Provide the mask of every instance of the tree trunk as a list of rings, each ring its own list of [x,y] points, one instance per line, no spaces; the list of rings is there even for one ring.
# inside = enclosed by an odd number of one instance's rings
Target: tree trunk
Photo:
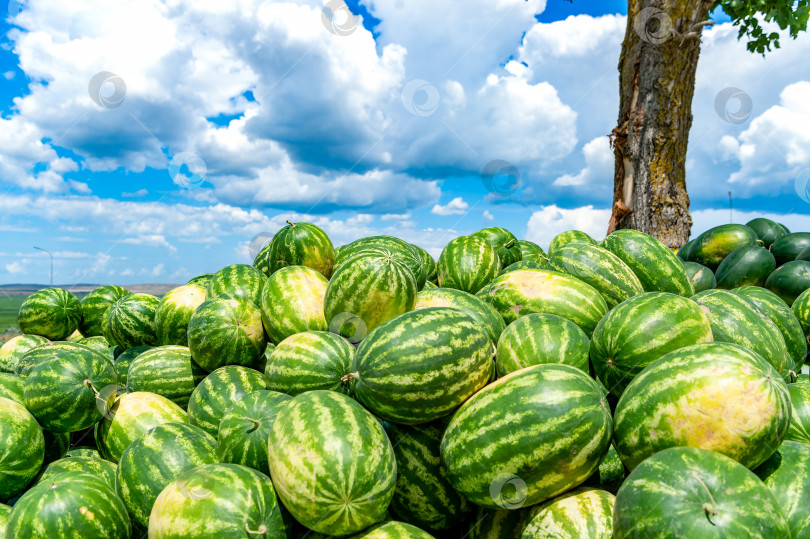
[[[687,241],[692,223],[685,180],[685,164],[688,136],[692,121],[691,106],[702,30],[713,2],[704,0],[629,0],[627,28],[619,63],[620,85],[620,103],[618,124],[610,136],[615,156],[614,198],[608,234],[617,229],[632,228],[652,235],[671,248],[679,247]]]

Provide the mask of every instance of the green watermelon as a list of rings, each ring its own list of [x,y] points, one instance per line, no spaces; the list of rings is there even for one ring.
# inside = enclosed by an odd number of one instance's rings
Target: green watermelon
[[[717,288],[726,289],[731,289],[741,286],[762,286],[765,281],[774,270],[776,266],[775,260],[771,252],[758,245],[754,244],[741,247],[730,253],[719,265],[715,273]]]
[[[160,395],[172,401],[183,409],[187,407],[191,395],[197,385],[209,374],[193,361],[189,348],[182,346],[160,346],[150,349],[137,356],[130,364],[127,375],[126,387],[128,392],[147,392]]]
[[[409,523],[394,521],[388,521],[372,527],[355,536],[358,539],[434,539],[434,536]]]
[[[0,396],[17,402],[24,405],[23,395],[24,381],[23,379],[15,374],[10,373],[0,372]]]
[[[512,233],[505,229],[500,227],[488,227],[471,234],[472,237],[479,237],[483,239],[493,247],[498,255],[502,267],[506,267],[518,261],[522,260],[522,251],[517,239]]]
[[[684,265],[668,247],[654,237],[632,229],[620,229],[609,235],[602,241],[601,246],[611,252],[628,266],[638,278],[645,292],[668,292],[682,296],[689,297],[694,294],[694,290],[684,270]]]
[[[599,488],[615,494],[623,482],[626,476],[625,468],[613,444],[611,444],[610,448],[597,469],[583,485]]]
[[[332,243],[327,234],[319,227],[310,223],[292,223],[288,221],[288,225],[284,227],[276,233],[266,248],[261,251],[254,262],[254,266],[263,271],[268,277],[283,267],[294,265],[306,266],[318,272],[328,279],[331,275],[335,259],[335,251]]]
[[[691,447],[678,447],[664,450],[642,462],[627,478],[618,492],[614,506],[613,537],[617,539],[631,538],[704,537],[760,537],[765,538],[790,537],[790,530],[785,516],[771,493],[755,474],[730,458],[709,450]]]
[[[562,539],[577,539],[581,538],[598,539],[608,539],[612,537],[613,506],[615,502],[615,496],[607,491],[582,487],[572,490],[554,498],[532,509],[522,535],[522,539],[545,539],[551,537]]]
[[[220,422],[226,411],[232,404],[246,395],[254,391],[267,389],[267,382],[262,373],[245,367],[237,366],[226,366],[218,369],[211,373],[197,386],[192,394],[188,407],[189,422],[201,428],[212,436],[216,436]]]
[[[78,328],[82,315],[81,304],[75,295],[62,288],[46,288],[33,293],[24,300],[19,310],[17,324],[20,330],[25,334],[39,335],[50,340],[65,340]]]
[[[437,264],[433,257],[424,249],[416,245],[412,244],[413,247],[419,255],[423,265],[426,277],[426,287],[428,282],[435,282],[438,276],[438,269]]]
[[[63,458],[69,449],[71,444],[72,433],[63,433],[44,430],[43,433],[45,444],[45,454],[43,464],[46,465]]]
[[[202,274],[192,278],[185,284],[190,285],[197,285],[207,289],[214,274],[210,273],[205,273],[207,274]]]
[[[383,324],[369,334],[357,350],[351,373],[345,377],[351,381],[354,394],[358,401],[379,417],[403,424],[415,424],[428,422],[448,414],[486,384],[491,376],[493,345],[485,331],[470,317],[455,309],[436,307],[406,313]]]
[[[292,335],[306,331],[326,331],[328,327],[324,315],[324,302],[328,281],[322,274],[306,266],[290,265],[275,271],[267,280],[261,292],[261,317],[269,340],[277,344]]]
[[[714,227],[704,232],[694,240],[687,254],[687,260],[704,265],[715,271],[722,260],[735,250],[743,246],[756,244],[758,238],[754,230],[744,225],[736,224],[727,224]]]
[[[268,477],[250,468],[233,464],[206,464],[184,471],[161,492],[154,503],[149,519],[149,538],[168,539],[262,537],[268,539],[285,539],[288,525],[283,521],[282,511],[277,499],[273,484]]]
[[[316,331],[295,334],[281,341],[268,357],[265,370],[269,389],[295,396],[306,391],[320,389],[350,393],[350,383],[341,381],[351,370],[355,349],[347,340],[333,333]]]
[[[777,267],[796,259],[800,252],[810,246],[810,233],[806,232],[796,232],[787,234],[779,238],[770,246],[770,250],[773,254],[776,261]]]
[[[331,391],[311,391],[295,397],[279,410],[268,438],[268,455],[272,480],[284,505],[300,523],[315,531],[338,535],[344,535],[357,532],[382,519],[393,496],[397,474],[395,455],[381,424],[359,404],[347,396]]]
[[[157,394],[145,392],[125,393],[118,397],[104,418],[96,424],[94,433],[96,444],[101,455],[106,459],[115,462],[119,461],[124,451],[129,445],[155,426],[165,423],[182,422],[187,422],[188,417],[185,411],[173,402]]]
[[[762,241],[765,248],[769,248],[775,241],[781,237],[790,233],[790,231],[782,224],[766,218],[754,218],[745,225],[754,230],[760,240]]]
[[[108,357],[91,348],[79,343],[64,341],[57,341],[53,342],[47,342],[31,349],[19,358],[14,373],[24,379],[28,377],[30,371],[36,366],[40,364],[54,359],[58,359],[63,352],[68,351],[79,351],[90,352],[103,358],[109,362]]]
[[[0,503],[0,537],[6,537],[6,533],[5,535],[7,525],[12,509],[10,506]]]
[[[750,301],[742,296],[726,290],[710,290],[695,295],[692,299],[698,303],[706,314],[711,325],[714,341],[735,343],[745,347],[760,355],[773,366],[780,375],[787,378],[794,363],[788,355],[785,341],[778,327]]]
[[[513,509],[538,503],[573,488],[587,479],[596,469],[609,448],[612,429],[611,412],[596,382],[576,367],[559,364],[544,364],[526,368],[510,374],[489,385],[464,403],[454,415],[443,436],[441,447],[442,462],[455,489],[470,501],[484,507]],[[508,410],[508,421],[504,417],[504,410]]]
[[[38,478],[37,483],[44,483],[56,481],[58,476],[65,473],[78,472],[89,473],[96,476],[101,479],[111,488],[115,488],[117,465],[109,461],[94,457],[80,456],[74,456],[56,460],[46,466]]]
[[[599,243],[586,233],[578,230],[568,230],[559,234],[553,238],[549,246],[548,253],[548,257],[551,257],[557,249],[570,243],[585,243],[593,245],[597,245]]]
[[[616,397],[620,396],[630,382],[646,367],[661,356],[684,347],[713,340],[712,329],[709,320],[698,304],[687,298],[666,292],[648,292],[627,300],[609,312],[597,325],[590,343],[590,357],[596,374],[605,387]]]
[[[140,293],[134,293],[123,297],[110,306],[106,312],[106,324],[105,337],[110,344],[117,344],[126,349],[138,346],[152,346],[157,344],[157,337],[155,331],[155,315],[160,302],[158,298],[152,295]]]
[[[259,471],[266,475],[270,475],[268,460],[268,450],[267,441],[274,421],[280,409],[291,401],[292,397],[275,391],[259,390],[248,394],[228,408],[219,425],[217,436],[219,461],[247,466]]]
[[[85,446],[77,446],[67,452],[64,456],[67,457],[91,457],[104,460],[103,459],[98,451],[95,447]]]
[[[210,299],[220,294],[225,293],[235,295],[252,302],[257,306],[260,305],[262,288],[266,280],[266,276],[261,270],[249,265],[241,264],[234,264],[223,268],[216,273],[210,280],[207,291]]]
[[[544,267],[548,261],[548,257],[544,250],[537,244],[527,240],[519,240],[518,243],[520,248],[523,261],[529,261],[537,263]]]
[[[0,373],[15,373],[19,359],[29,351],[36,347],[49,342],[47,338],[37,335],[19,335],[12,338],[0,347]]]
[[[509,325],[501,335],[497,343],[496,358],[496,366],[499,377],[529,366],[548,363],[561,363],[576,367],[587,373],[589,372],[589,339],[582,329],[571,321],[556,315],[535,313],[524,316]]]
[[[425,285],[423,288],[423,290],[434,289],[439,288],[438,285],[430,281],[426,281]]]
[[[97,336],[103,336],[103,331],[102,326],[106,310],[119,299],[131,293],[130,291],[125,288],[114,285],[106,285],[95,289],[89,293],[81,300],[82,314],[81,320],[78,328],[81,334],[86,337]]]
[[[411,270],[392,256],[369,252],[358,254],[352,257],[350,262],[337,267],[327,287],[324,299],[324,315],[330,331],[342,335],[354,343],[360,342],[371,331],[382,323],[398,315],[413,309],[417,291],[417,283]]]
[[[78,342],[83,345],[91,348],[105,355],[111,363],[114,361],[113,350],[113,346],[110,345],[103,336],[94,336],[83,338]]]
[[[543,269],[546,265],[537,263],[533,261],[527,260],[522,260],[507,266],[500,271],[498,275],[502,275],[505,273],[522,269]]]
[[[684,261],[683,264],[685,273],[690,282],[691,283],[696,294],[706,290],[715,288],[717,284],[716,278],[713,272],[707,267],[695,262]]]
[[[446,288],[438,288],[427,290],[422,290],[417,295],[414,310],[435,307],[445,307],[454,308],[473,318],[481,328],[485,330],[493,342],[497,342],[506,325],[500,314],[489,304],[477,297],[464,291]]]
[[[205,301],[196,310],[188,323],[188,343],[191,355],[195,362],[206,371],[211,372],[226,365],[256,366],[266,347],[266,338],[262,323],[261,313],[257,305],[242,297],[231,294],[221,294]]]
[[[799,295],[810,287],[810,261],[798,260],[785,263],[770,274],[765,282],[764,287],[772,291],[786,302],[788,306],[792,306],[793,303]]]
[[[796,317],[799,321],[807,339],[810,343],[810,289],[801,293],[792,304],[792,309]]]
[[[695,239],[688,241],[677,250],[676,255],[679,259],[683,261],[687,261],[687,256],[690,249]]]
[[[522,531],[526,524],[531,512],[530,508],[515,509],[511,510],[507,509],[493,510],[480,507],[470,520],[469,530],[461,528],[462,535],[471,539],[521,539]]]
[[[754,471],[769,489],[786,516],[789,524],[792,537],[807,537],[810,533],[810,445],[791,441],[785,441],[774,454]]]
[[[805,382],[789,384],[788,389],[792,407],[790,424],[786,439],[807,444],[810,444],[810,384]]]
[[[0,447],[0,500],[5,501],[20,493],[36,475],[42,465],[44,457],[44,441],[42,430],[34,417],[22,404],[0,396],[0,439],[4,441]]]
[[[617,450],[625,466],[632,470],[646,458],[668,447],[686,446],[710,449],[728,456],[753,469],[769,457],[785,437],[789,427],[791,407],[787,386],[770,365],[759,355],[741,346],[727,343],[705,343],[682,348],[663,356],[644,369],[628,386],[617,404],[614,416],[614,439]]]
[[[188,346],[187,328],[192,315],[199,305],[205,301],[207,296],[207,289],[199,285],[184,285],[168,291],[161,299],[155,315],[155,328],[158,344],[163,345],[173,345]]]
[[[137,356],[154,347],[146,346],[138,346],[126,350],[117,357],[114,362],[114,369],[117,375],[119,385],[126,388],[128,369],[131,364]]]
[[[360,254],[375,254],[393,258],[407,267],[412,272],[419,290],[423,287],[427,279],[426,268],[422,261],[422,257],[415,246],[398,238],[390,236],[372,236],[359,239],[345,246],[336,258],[335,269],[349,260]]]
[[[149,525],[149,516],[155,501],[162,490],[182,473],[195,467],[218,462],[216,440],[204,431],[190,424],[169,422],[158,425],[147,431],[124,450],[117,469],[115,487],[134,522],[145,527]]]
[[[461,236],[450,241],[444,248],[438,260],[438,283],[440,287],[460,290],[474,294],[496,277],[503,266],[496,250],[483,238],[472,236]]]

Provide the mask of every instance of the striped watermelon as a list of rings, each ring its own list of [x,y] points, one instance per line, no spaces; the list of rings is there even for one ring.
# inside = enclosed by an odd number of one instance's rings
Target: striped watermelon
[[[513,509],[538,503],[568,490],[582,483],[595,471],[609,448],[612,429],[611,413],[596,382],[576,367],[559,364],[545,364],[526,368],[508,375],[489,385],[464,403],[454,415],[442,438],[441,455],[452,485],[470,501],[484,507]],[[504,410],[509,410],[509,421],[503,420]]]
[[[85,446],[78,446],[69,450],[65,455],[65,457],[91,457],[103,460],[98,451],[95,447]]]
[[[544,264],[540,264],[536,262],[528,260],[521,260],[503,268],[498,275],[502,275],[509,272],[524,269],[542,269],[546,266]]]
[[[661,356],[684,347],[713,340],[712,328],[706,315],[694,301],[674,294],[663,292],[648,292],[627,300],[609,312],[597,325],[590,343],[590,356],[595,372],[599,379],[614,396],[619,397],[631,381],[646,367]]]
[[[754,230],[744,225],[736,224],[727,224],[714,227],[704,232],[694,239],[687,254],[687,260],[701,264],[715,271],[722,260],[735,250],[744,246],[756,244],[758,238]]]
[[[113,462],[118,462],[125,449],[132,443],[152,428],[164,423],[187,422],[188,417],[185,411],[174,403],[164,397],[153,393],[143,392],[133,392],[119,396],[102,420],[96,424],[94,433],[96,444],[102,457]]]
[[[243,465],[269,475],[268,452],[267,441],[274,421],[280,409],[291,401],[292,397],[275,391],[259,390],[250,393],[234,403],[225,413],[219,425],[217,436],[219,461]]]
[[[148,350],[137,356],[130,364],[127,375],[126,387],[128,392],[147,392],[163,396],[176,404],[182,409],[186,408],[192,393],[197,385],[209,374],[193,361],[189,348],[182,346],[159,346]]]
[[[81,304],[75,295],[62,288],[46,288],[33,293],[24,300],[19,310],[17,324],[20,330],[25,334],[39,335],[51,340],[65,340],[78,328],[82,315]]]
[[[810,533],[810,512],[807,507],[810,503],[810,445],[791,441],[785,441],[774,454],[754,471],[769,489],[776,500],[778,506],[781,507],[788,521],[792,537],[807,537]]]
[[[806,290],[810,288],[810,261],[800,260],[795,260],[784,264],[770,274],[763,286],[776,294],[790,306],[791,306],[799,295]]]
[[[277,344],[292,335],[306,331],[326,331],[328,327],[324,315],[324,302],[328,281],[321,273],[311,268],[299,265],[290,265],[276,271],[267,280],[262,290],[261,299],[261,315],[265,330],[270,340]]]
[[[610,309],[618,304],[644,291],[640,281],[633,272],[624,262],[611,252],[599,246],[580,242],[575,242],[556,248],[548,263],[548,268],[577,278],[590,285],[600,292]]]
[[[111,363],[114,361],[113,346],[109,344],[103,336],[94,336],[90,337],[82,338],[78,343],[91,348],[105,355]]]
[[[489,304],[477,297],[464,291],[447,288],[438,288],[427,290],[422,290],[417,295],[414,310],[435,307],[447,307],[456,309],[471,317],[481,328],[485,330],[493,342],[497,342],[506,325],[500,314]]]
[[[393,496],[397,474],[394,452],[381,424],[374,417],[351,398],[333,391],[311,391],[295,397],[279,410],[268,438],[268,456],[272,479],[280,499],[296,520],[312,530],[337,535],[344,535],[357,532],[382,519]]]
[[[184,285],[168,291],[161,299],[155,315],[155,328],[158,345],[173,345],[188,346],[187,328],[191,317],[195,310],[207,299],[207,289],[198,285]]]
[[[270,276],[277,271],[287,266],[297,265],[309,267],[316,271],[328,279],[331,275],[335,259],[335,253],[333,245],[327,234],[319,227],[310,223],[292,223],[287,221],[288,225],[284,227],[276,233],[266,248],[257,255],[253,265],[263,271],[266,276]]]
[[[196,285],[201,286],[207,290],[209,284],[214,275],[215,274],[209,273],[205,273],[207,274],[202,274],[192,278],[185,284],[190,285]]]
[[[261,303],[261,291],[267,278],[262,271],[252,266],[243,264],[233,264],[220,269],[211,279],[207,289],[209,299],[223,293],[235,295],[252,302],[257,306]]]
[[[754,230],[758,237],[763,243],[765,248],[769,248],[773,243],[775,241],[781,237],[790,233],[790,231],[783,225],[767,218],[754,218],[745,225]]]
[[[341,381],[351,370],[355,349],[348,341],[339,336],[328,332],[314,331],[295,334],[281,341],[268,357],[265,370],[269,389],[295,396],[306,391],[319,389],[337,391],[348,394],[350,390],[350,383]]]
[[[696,294],[709,289],[715,288],[717,284],[715,275],[709,268],[695,262],[684,261],[683,264],[685,273],[690,281]]]
[[[614,494],[618,491],[626,476],[625,468],[613,444],[610,447],[595,473],[590,476],[583,485],[592,486],[610,492]]]
[[[37,483],[44,483],[56,481],[58,476],[65,473],[78,472],[89,473],[96,476],[101,479],[111,488],[115,488],[116,475],[117,465],[109,461],[94,457],[78,456],[57,459],[45,467],[37,480]]]
[[[5,533],[7,525],[12,509],[10,506],[0,503],[0,537],[6,537]]]
[[[551,537],[562,539],[577,539],[581,538],[598,539],[610,539],[612,534],[614,495],[606,491],[582,487],[572,490],[554,498],[532,509],[522,535],[526,539],[543,539]]]
[[[796,317],[799,321],[809,343],[810,343],[810,288],[798,296],[791,307]]]
[[[687,261],[687,256],[690,249],[695,239],[685,242],[677,251],[676,255],[679,259],[683,261]]]
[[[807,444],[810,444],[810,384],[806,382],[789,384],[788,387],[791,403],[791,415],[790,424],[786,439]]]
[[[614,438],[617,450],[625,466],[632,470],[647,457],[668,447],[687,446],[710,449],[726,455],[753,469],[773,453],[788,432],[791,408],[787,386],[764,359],[742,346],[726,343],[705,343],[679,349],[663,356],[651,364],[629,384],[618,403],[614,415]]]
[[[397,466],[397,479],[395,491],[389,509],[398,519],[428,531],[439,532],[449,530],[462,523],[473,508],[453,487],[449,481],[446,470],[441,463],[440,445],[446,421],[439,421],[415,426],[406,426],[385,422],[386,431],[393,447]]]
[[[51,463],[64,457],[66,453],[69,449],[71,444],[72,433],[62,432],[64,433],[43,430],[45,446],[45,452],[43,464],[46,465]]]
[[[42,465],[44,456],[44,441],[42,430],[34,417],[22,404],[0,396],[0,440],[4,441],[0,447],[0,501],[5,501],[20,493],[36,475]]]
[[[480,237],[489,243],[497,253],[503,268],[521,260],[522,260],[522,251],[517,239],[512,233],[505,229],[500,227],[487,227],[476,232],[471,235],[473,237]]]
[[[469,530],[462,528],[461,532],[466,532],[466,536],[470,539],[521,539],[523,529],[531,512],[530,508],[517,509],[511,510],[507,509],[493,510],[479,507],[476,513],[470,520]]]
[[[265,377],[259,372],[242,366],[226,366],[219,369],[210,374],[197,386],[192,394],[188,407],[189,422],[201,428],[212,436],[216,436],[220,421],[229,407],[234,403],[253,391],[267,389],[267,383]]]
[[[598,245],[598,242],[586,233],[578,230],[569,230],[561,233],[554,237],[549,245],[548,256],[551,257],[557,249],[570,243],[585,243],[593,245]]]
[[[358,539],[435,539],[432,535],[415,526],[404,522],[392,521],[388,521],[372,527],[355,536]]]
[[[482,291],[478,296],[493,305],[508,324],[527,314],[536,313],[554,314],[570,320],[576,324],[590,337],[599,320],[608,312],[607,302],[595,288],[576,278],[551,271],[539,270],[519,270],[502,275],[494,280],[486,291]]]
[[[134,522],[145,527],[149,525],[149,516],[155,501],[162,490],[184,472],[197,466],[218,462],[216,440],[204,431],[190,424],[181,423],[164,423],[149,430],[125,449],[121,456],[116,475],[115,488]]]
[[[668,247],[654,237],[632,229],[620,229],[609,235],[602,241],[601,246],[612,253],[626,264],[638,278],[645,292],[669,292],[681,296],[690,297],[694,294],[694,290],[684,270],[683,264]]]
[[[422,263],[426,277],[426,286],[428,282],[435,282],[438,276],[438,269],[437,264],[433,257],[424,249],[416,245],[412,244],[412,246],[419,256],[422,262]]]
[[[418,290],[423,287],[427,279],[427,268],[423,265],[422,257],[415,246],[398,238],[390,236],[372,236],[359,239],[345,246],[336,258],[335,269],[350,259],[360,254],[373,253],[392,257],[410,269],[415,279]]]
[[[619,490],[614,507],[613,538],[692,537],[696,538],[711,537],[760,537],[764,538],[789,537],[790,532],[786,518],[769,490],[752,472],[733,460],[715,452],[693,447],[678,447],[664,450],[642,462],[629,476]]]
[[[0,375],[0,396],[17,402],[24,405],[23,394],[24,380],[15,374],[2,372]]]
[[[775,240],[770,249],[776,260],[777,267],[796,259],[799,253],[810,246],[810,233],[806,232],[796,232],[787,234]]]
[[[259,308],[253,303],[242,297],[231,294],[222,294],[210,298],[201,304],[193,314],[188,325],[188,343],[191,355],[195,362],[206,371],[211,372],[225,365],[238,365],[256,367],[266,347],[266,339]]]
[[[768,361],[784,378],[788,378],[793,362],[788,355],[785,341],[778,327],[749,300],[733,292],[722,290],[710,290],[695,295],[692,299],[698,303],[706,314],[711,325],[714,341],[735,343],[750,349]]]
[[[12,338],[0,347],[0,373],[15,373],[19,359],[29,351],[38,346],[50,342],[45,337],[34,335],[19,335]]]
[[[757,244],[740,247],[731,253],[718,265],[715,275],[717,283],[715,287],[723,289],[731,289],[741,286],[762,286],[765,281],[774,270],[776,266],[775,260],[771,252]]]
[[[401,424],[415,424],[428,422],[448,414],[486,384],[491,375],[493,346],[488,336],[473,319],[455,309],[438,307],[406,313],[383,324],[369,334],[358,348],[350,374],[345,378],[351,380],[355,398],[378,416]]]
[[[518,244],[520,248],[523,261],[529,261],[537,263],[544,267],[548,261],[548,257],[544,250],[537,244],[527,240],[519,240]]]
[[[486,241],[480,237],[470,236],[461,236],[450,241],[444,248],[437,262],[438,274],[438,283],[440,287],[456,289],[474,294],[494,279],[502,268],[502,264],[496,250]]]
[[[158,298],[152,295],[140,293],[134,293],[123,297],[110,306],[106,312],[106,327],[104,336],[110,344],[117,344],[126,349],[138,346],[151,346],[157,344],[157,337],[155,331],[155,315],[160,302]]]
[[[57,341],[53,342],[47,342],[31,349],[19,358],[15,371],[17,375],[24,379],[28,377],[30,371],[36,366],[40,364],[54,359],[58,359],[63,351],[80,351],[91,352],[102,357],[108,362],[107,357],[88,347],[79,343],[63,341]]]
[[[330,331],[340,334],[354,343],[360,342],[371,331],[382,323],[398,315],[413,309],[417,291],[417,284],[413,274],[405,265],[397,261],[393,256],[371,253],[361,253],[352,257],[351,262],[338,266],[328,284],[324,300],[324,315]]]
[[[111,487],[96,475],[79,472],[62,473],[52,480],[35,485],[22,496],[14,506],[7,525],[6,538],[44,539],[62,538],[69,539],[122,539],[131,537],[131,525],[126,509]]]
[[[119,355],[115,360],[113,365],[118,379],[118,384],[123,387],[126,387],[127,383],[127,376],[129,367],[136,357],[142,353],[154,347],[147,346],[138,346],[126,350]]]
[[[287,526],[283,520],[282,511],[277,499],[273,484],[268,477],[250,468],[233,464],[206,464],[184,471],[161,492],[153,505],[149,520],[149,537],[156,539],[176,539],[194,537],[262,537],[268,539],[282,539],[286,536]]]
[[[89,293],[81,300],[82,314],[81,320],[78,328],[81,334],[86,337],[103,335],[102,324],[107,309],[119,299],[131,293],[130,291],[125,288],[114,285],[106,285],[95,289]]]
[[[498,340],[496,355],[496,366],[499,377],[532,365],[551,363],[560,363],[577,367],[585,373],[589,373],[589,340],[584,331],[571,321],[556,315],[546,314],[530,314],[520,318],[509,325]]]
[[[426,281],[425,285],[423,288],[423,290],[434,289],[439,288],[438,285],[433,282],[429,281]]]

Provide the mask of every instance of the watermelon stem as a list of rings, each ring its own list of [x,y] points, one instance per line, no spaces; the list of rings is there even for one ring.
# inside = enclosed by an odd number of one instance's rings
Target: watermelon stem
[[[693,477],[701,484],[708,494],[710,499],[711,499],[711,503],[703,503],[703,509],[710,523],[715,524],[711,521],[711,517],[717,515],[717,512],[715,508],[716,502],[711,492],[705,483],[698,475],[693,473]]]
[[[340,379],[342,383],[347,383],[351,381],[356,378],[359,378],[359,373],[354,372],[356,373],[349,373],[344,376]]]
[[[249,536],[250,535],[260,535],[266,537],[267,532],[267,528],[265,524],[261,524],[258,529],[254,531],[250,529],[248,523],[245,524],[245,529]]]
[[[100,399],[101,397],[100,393],[98,391],[95,387],[91,380],[87,379],[84,379],[84,384],[92,389],[95,395],[96,399]]]
[[[290,226],[294,226],[294,223],[290,222],[292,221],[286,220],[286,223],[290,225]]]
[[[247,420],[253,424],[253,428],[251,432],[255,431],[256,430],[260,427],[261,423],[257,420],[249,417],[243,416],[243,419]]]

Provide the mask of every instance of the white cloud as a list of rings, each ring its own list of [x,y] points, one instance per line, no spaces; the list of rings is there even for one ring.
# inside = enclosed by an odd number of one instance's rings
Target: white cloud
[[[20,262],[16,261],[5,265],[6,271],[11,274],[18,274],[23,273],[26,269],[25,265]]]
[[[159,263],[152,269],[151,274],[152,277],[156,277],[160,275],[164,272],[164,267],[166,266],[162,263]]]
[[[13,71],[7,71],[3,73],[3,77],[7,80],[11,80],[15,77],[16,73]]]
[[[431,213],[442,216],[457,215],[463,215],[467,213],[469,206],[461,197],[456,197],[445,205],[435,204],[431,210]]]
[[[587,233],[597,240],[604,238],[607,229],[610,216],[610,209],[597,209],[590,205],[572,209],[566,209],[560,208],[555,205],[543,207],[532,214],[528,222],[525,236],[527,240],[533,241],[543,246],[548,246],[552,239],[561,232],[569,230],[579,230]]]
[[[122,191],[121,196],[125,198],[139,198],[144,196],[148,194],[148,190],[143,188],[133,192],[123,192]]]
[[[587,166],[575,175],[566,174],[557,178],[552,184],[558,186],[569,186],[576,187],[587,186],[591,190],[593,184],[613,184],[614,158],[608,137],[603,136],[594,139],[585,144],[582,151]]]
[[[492,213],[488,210],[484,210],[482,216],[484,220],[490,221],[494,220],[494,217]]]

